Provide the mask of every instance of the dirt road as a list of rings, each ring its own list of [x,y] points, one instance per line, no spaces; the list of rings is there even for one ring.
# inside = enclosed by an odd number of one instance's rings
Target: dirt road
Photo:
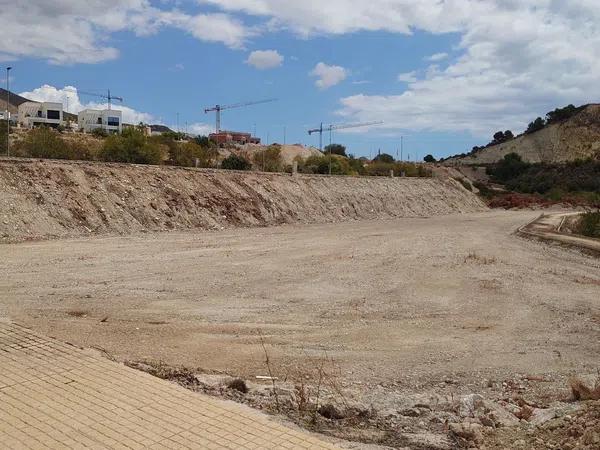
[[[495,372],[499,373],[592,372],[600,365],[600,262],[590,257],[513,236],[513,230],[536,217],[537,212],[491,212],[457,216],[236,230],[219,232],[143,234],[130,237],[96,238],[2,245],[0,249],[0,313],[41,332],[83,346],[99,346],[120,359],[139,360],[150,359],[253,377],[265,373],[264,356],[257,330],[263,334],[278,374],[301,372],[311,358],[325,353],[336,360],[347,383],[382,383],[398,380],[420,384],[424,375],[435,377],[453,373]]]

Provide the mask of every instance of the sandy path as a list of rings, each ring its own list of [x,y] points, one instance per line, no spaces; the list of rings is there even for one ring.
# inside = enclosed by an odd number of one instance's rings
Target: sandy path
[[[389,381],[402,377],[418,381],[423,374],[442,374],[456,371],[541,372],[592,371],[600,365],[600,260],[517,237],[511,232],[536,217],[537,213],[495,211],[458,216],[357,222],[332,225],[291,226],[198,233],[168,233],[2,245],[0,249],[0,313],[47,334],[84,346],[99,346],[121,359],[151,359],[251,376],[265,372],[257,329],[262,329],[278,371],[301,369],[307,357],[326,353],[337,361],[345,377],[357,382]]]

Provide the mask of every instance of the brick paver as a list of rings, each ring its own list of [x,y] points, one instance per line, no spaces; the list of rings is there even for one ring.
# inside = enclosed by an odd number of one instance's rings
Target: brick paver
[[[243,406],[191,392],[179,386],[109,360],[92,351],[82,350],[67,344],[41,336],[16,324],[0,321],[0,447],[12,449],[104,448],[125,449],[222,449],[272,449],[285,448],[308,449],[335,449],[333,445],[320,440],[313,436],[272,421],[268,417]]]

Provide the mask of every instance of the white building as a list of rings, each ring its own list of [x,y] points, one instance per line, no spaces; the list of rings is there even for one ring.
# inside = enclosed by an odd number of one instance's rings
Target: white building
[[[78,129],[87,132],[91,132],[96,129],[102,129],[109,133],[122,133],[122,112],[118,110],[100,110],[86,109],[78,113]]]
[[[36,126],[48,126],[56,128],[60,125],[63,125],[63,107],[62,103],[46,102],[39,103],[37,102],[25,102],[18,106],[18,123],[27,128],[32,128]]]

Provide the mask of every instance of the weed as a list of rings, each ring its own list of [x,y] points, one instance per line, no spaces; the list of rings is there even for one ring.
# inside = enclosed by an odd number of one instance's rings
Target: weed
[[[261,329],[258,330],[261,345],[263,349],[265,356],[265,362],[272,384],[272,392],[274,397],[277,410],[278,412],[280,409],[280,405],[277,391],[276,386],[276,379],[273,375],[273,373],[271,369],[270,358],[266,348],[264,339]]]
[[[230,389],[235,390],[244,394],[248,393],[249,390],[245,381],[239,378],[235,378],[227,383],[227,387]]]
[[[589,212],[582,215],[576,230],[578,233],[588,237],[596,238],[600,238],[600,212]]]
[[[464,263],[466,264],[470,263],[474,263],[482,265],[491,265],[497,263],[497,259],[494,257],[483,257],[473,252],[470,252],[464,259]]]

